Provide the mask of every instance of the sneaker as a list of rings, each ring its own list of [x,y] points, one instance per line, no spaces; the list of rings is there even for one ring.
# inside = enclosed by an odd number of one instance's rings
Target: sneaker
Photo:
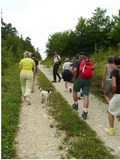
[[[87,116],[88,112],[83,111],[82,116],[83,119],[87,119]]]
[[[81,97],[78,97],[78,100],[81,100]]]
[[[109,128],[111,129],[105,129],[105,132],[110,135],[113,136],[114,134],[114,128]]]
[[[72,107],[74,110],[78,110],[78,104],[75,104],[75,102],[72,106]]]
[[[30,99],[27,97],[26,100],[29,106],[30,105],[31,105]]]
[[[23,103],[25,100],[25,96],[22,96],[21,99]]]
[[[71,93],[72,92],[72,88],[69,88],[69,92]]]
[[[83,97],[83,94],[81,92],[81,97]]]

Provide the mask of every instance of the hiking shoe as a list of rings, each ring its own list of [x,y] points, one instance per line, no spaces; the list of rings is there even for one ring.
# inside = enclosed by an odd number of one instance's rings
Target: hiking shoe
[[[81,92],[81,97],[83,97],[83,94]]]
[[[78,109],[78,104],[75,104],[75,102],[72,106],[73,109],[77,111]]]
[[[105,132],[110,135],[113,136],[114,134],[114,128],[109,128],[111,129],[105,129]]]
[[[88,112],[83,111],[82,116],[83,119],[87,119],[87,116]]]
[[[30,105],[31,105],[30,99],[27,97],[26,100],[29,106]]]
[[[56,83],[56,81],[51,81],[52,83]]]
[[[23,103],[25,100],[25,96],[22,96],[21,99]]]
[[[69,88],[69,92],[71,93],[72,92],[72,88]]]
[[[34,93],[34,90],[32,90],[31,93]]]

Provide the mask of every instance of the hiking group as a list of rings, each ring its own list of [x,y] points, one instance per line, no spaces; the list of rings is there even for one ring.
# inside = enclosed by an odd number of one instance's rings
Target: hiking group
[[[89,95],[91,82],[92,78],[94,75],[94,65],[84,51],[79,54],[76,54],[72,61],[67,57],[64,62],[62,68],[62,72],[63,73],[59,74],[59,65],[60,67],[62,61],[60,56],[55,50],[52,60],[54,62],[53,69],[53,79],[52,83],[56,83],[59,82],[59,84],[63,78],[65,87],[64,91],[67,92],[73,93],[73,98],[74,104],[73,102],[72,107],[76,112],[78,109],[78,100],[81,99],[81,95],[83,98],[83,106],[82,117],[83,119],[87,119],[88,114],[89,102]],[[108,57],[108,62],[105,66],[104,68],[104,72],[102,78],[101,86],[102,86],[105,98],[108,104],[108,115],[109,127],[110,128],[105,131],[110,135],[114,135],[114,117],[120,114],[120,56],[112,56]],[[30,97],[30,93],[35,91],[34,90],[35,79],[37,71],[38,61],[35,57],[35,54],[31,54],[31,53],[27,51],[25,52],[24,53],[24,58],[20,61],[19,66],[20,64],[20,81],[22,93],[22,101],[27,101],[29,106],[31,104]],[[72,88],[72,84],[73,82],[73,86]]]
[[[88,57],[85,52],[81,52],[80,54],[76,54],[75,58],[74,56],[74,61],[71,62],[69,58],[66,58],[64,64],[63,62],[62,71],[62,77],[65,83],[65,87],[64,91],[67,92],[72,92],[71,82],[72,84],[73,82],[73,99],[74,103],[72,104],[72,108],[77,111],[78,109],[78,101],[80,98],[82,94],[83,98],[83,108],[82,117],[83,119],[87,119],[88,114],[89,102],[89,95],[91,82],[92,78],[94,75],[94,66],[93,64]],[[108,114],[109,128],[104,131],[110,135],[114,135],[115,131],[114,130],[114,117],[120,114],[120,56],[109,56],[107,60],[109,62],[105,65],[104,72],[102,78],[101,86],[103,90],[104,96],[108,104]],[[55,75],[59,77],[58,82],[62,81],[61,80],[61,77],[58,71],[61,60],[60,54],[59,56],[57,52],[54,52],[54,58],[53,56],[54,66],[57,64],[57,68],[56,73],[54,67],[53,68],[53,79],[55,79],[51,82],[57,82]],[[60,58],[55,58],[58,57]]]

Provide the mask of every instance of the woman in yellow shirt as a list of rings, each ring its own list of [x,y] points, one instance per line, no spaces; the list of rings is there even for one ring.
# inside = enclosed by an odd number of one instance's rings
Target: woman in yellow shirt
[[[24,58],[22,59],[21,60],[19,64],[20,66],[20,81],[22,93],[22,98],[23,102],[25,99],[28,103],[29,106],[31,104],[30,99],[30,94],[32,89],[32,85],[33,79],[35,76],[36,68],[35,63],[31,58],[31,53],[27,51],[25,51],[24,54]]]

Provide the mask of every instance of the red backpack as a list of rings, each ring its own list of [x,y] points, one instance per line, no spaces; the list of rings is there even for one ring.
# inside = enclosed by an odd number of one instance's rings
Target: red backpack
[[[86,60],[82,60],[79,67],[79,74],[81,78],[91,78],[93,75],[93,71],[94,67],[92,62],[88,59]]]

